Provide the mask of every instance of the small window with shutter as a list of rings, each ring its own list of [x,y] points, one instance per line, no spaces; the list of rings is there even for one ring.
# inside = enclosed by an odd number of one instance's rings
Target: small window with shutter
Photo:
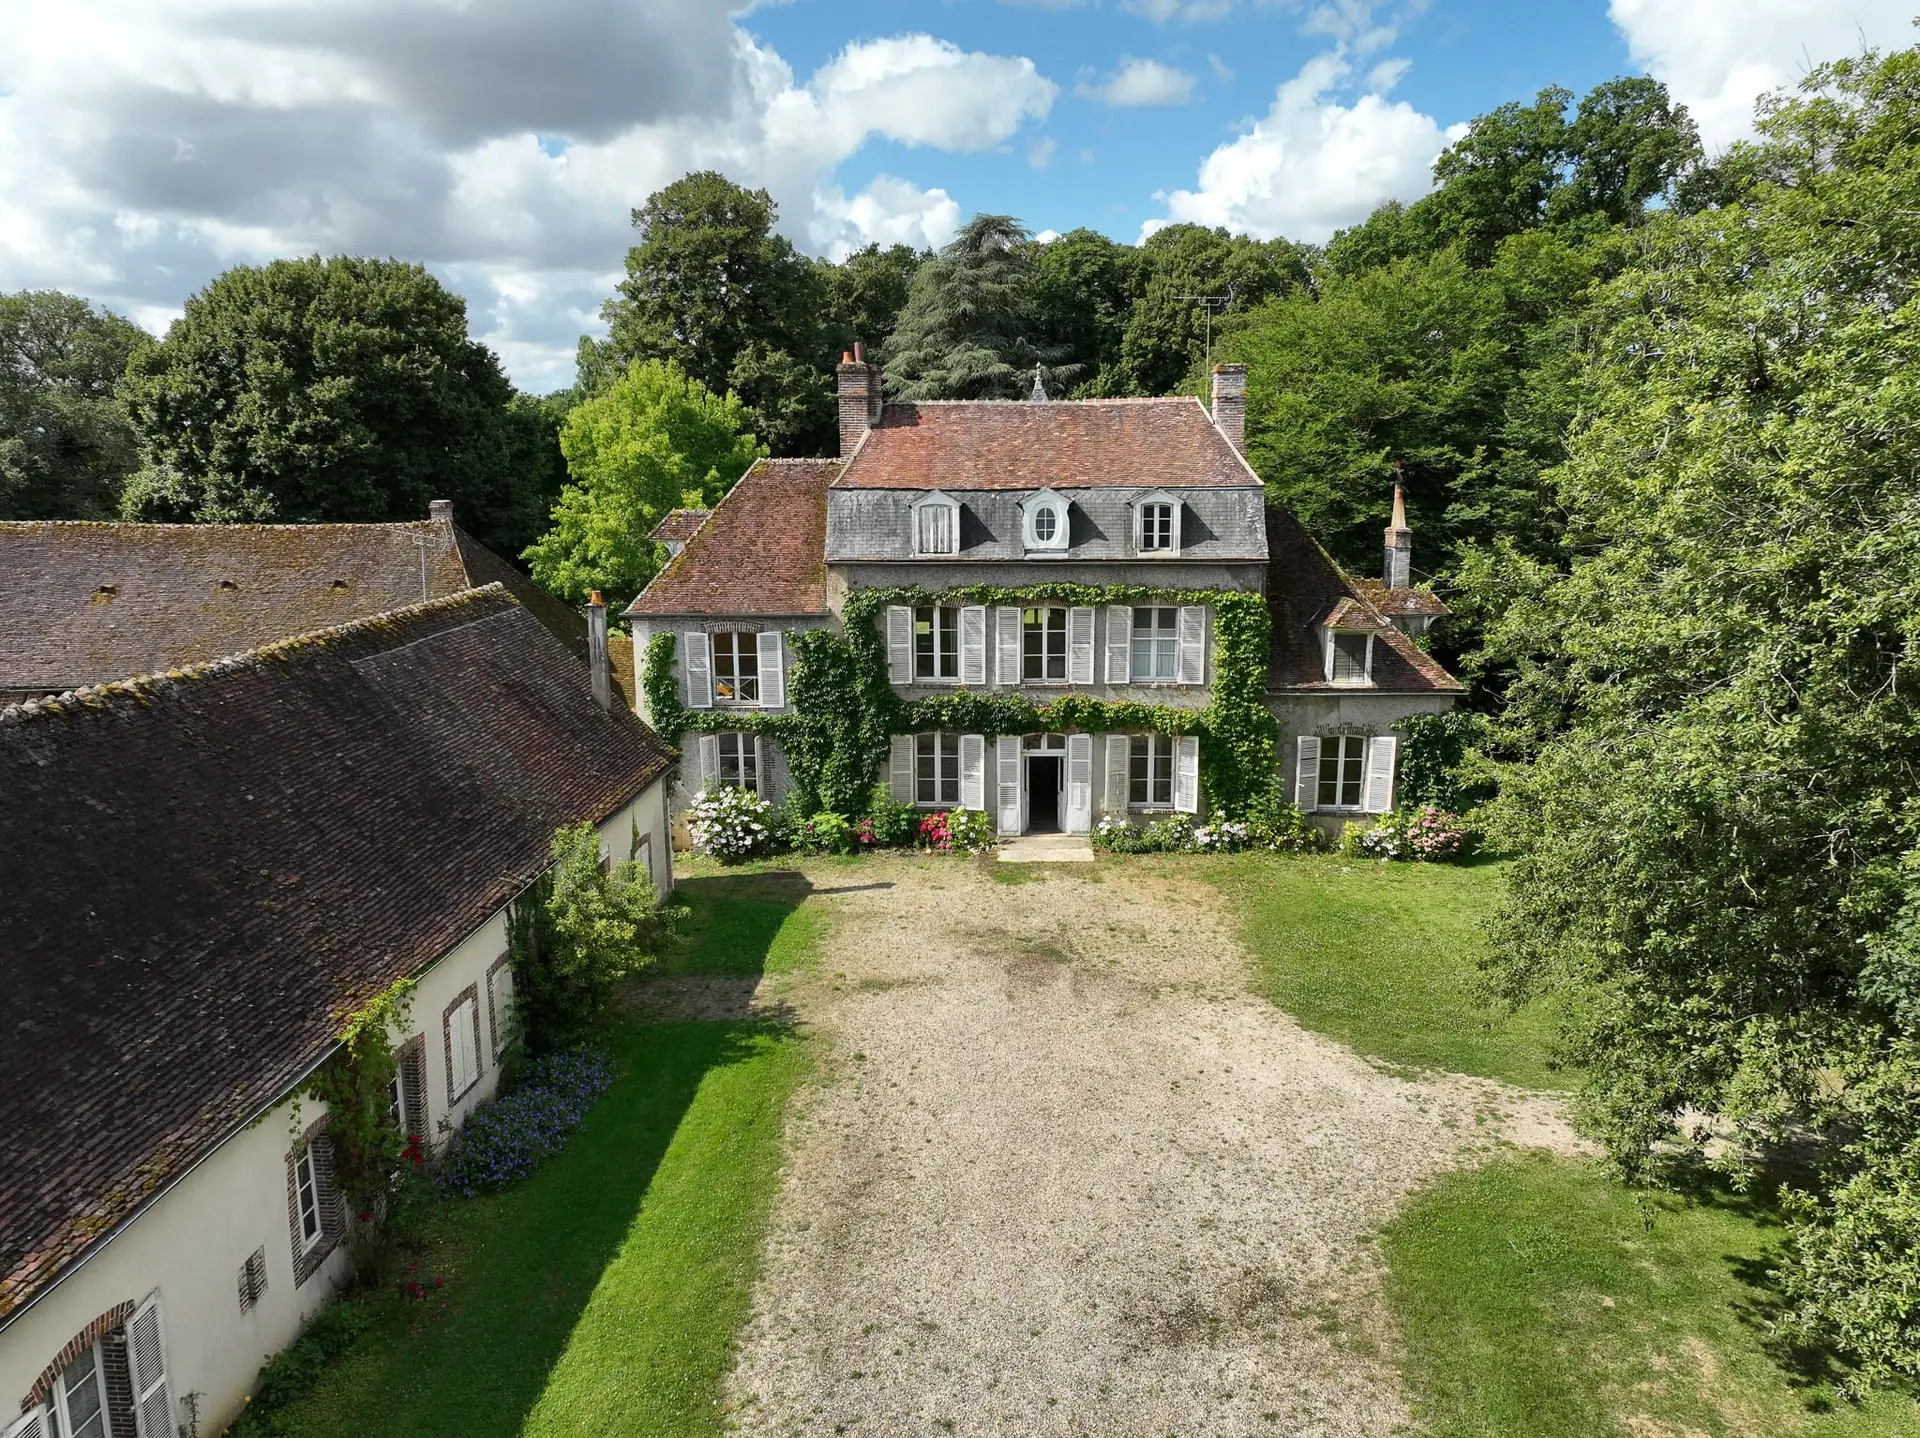
[[[1323,737],[1320,741],[1317,808],[1358,808],[1362,807],[1368,739],[1357,735]]]
[[[238,1277],[238,1298],[240,1311],[243,1315],[252,1311],[267,1290],[268,1282],[265,1247],[261,1246],[249,1255],[241,1267]]]
[[[956,733],[924,733],[914,736],[914,802],[919,807],[951,809],[961,804],[960,735]]]
[[[479,1022],[478,985],[473,985],[463,992],[447,1010],[443,1017],[447,1050],[449,1104],[456,1102],[473,1087],[481,1075]]]
[[[1330,683],[1345,685],[1364,685],[1370,683],[1371,633],[1335,631],[1330,634],[1327,664],[1327,677]]]
[[[713,694],[716,704],[750,706],[760,704],[760,657],[759,634],[754,631],[726,631],[710,635]]]
[[[1155,734],[1133,736],[1131,743],[1129,807],[1137,809],[1173,808],[1174,800],[1174,741],[1171,736]]]

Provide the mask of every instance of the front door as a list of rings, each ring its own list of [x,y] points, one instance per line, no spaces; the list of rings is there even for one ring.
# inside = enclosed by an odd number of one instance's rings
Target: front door
[[[1026,757],[1027,832],[1056,833],[1061,831],[1061,800],[1063,755],[1033,753]]]

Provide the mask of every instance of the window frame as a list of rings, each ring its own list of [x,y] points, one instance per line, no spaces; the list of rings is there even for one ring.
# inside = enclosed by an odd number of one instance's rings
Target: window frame
[[[1367,764],[1370,740],[1368,735],[1320,735],[1318,770],[1315,780],[1315,809],[1321,811],[1365,812]],[[1355,797],[1351,803],[1340,802],[1342,790],[1350,786]],[[1334,798],[1331,802],[1324,798],[1330,781],[1333,785]],[[1332,781],[1327,778],[1329,762],[1334,766]],[[1344,773],[1341,768],[1342,763],[1348,766]]]
[[[912,646],[912,683],[917,684],[958,684],[960,680],[961,606],[933,604],[911,606]],[[921,643],[923,616],[927,625],[928,649],[933,673],[923,673]],[[951,674],[942,674],[938,671],[950,660]]]
[[[1327,629],[1324,653],[1324,668],[1325,682],[1342,687],[1367,687],[1373,684],[1371,673],[1375,636],[1372,631]],[[1365,644],[1359,677],[1336,677],[1336,657],[1340,641],[1343,637],[1351,639],[1364,638]]]
[[[296,1220],[299,1226],[300,1254],[305,1257],[324,1241],[326,1234],[325,1215],[321,1204],[318,1185],[318,1168],[314,1153],[315,1139],[302,1144],[294,1165],[294,1177],[296,1200]],[[307,1230],[310,1203],[313,1229],[310,1235]]]
[[[1129,639],[1129,684],[1171,685],[1179,683],[1179,606],[1153,605],[1137,605],[1132,608],[1132,624]],[[1141,672],[1141,646],[1143,642],[1149,646],[1146,652],[1150,661],[1157,658],[1164,642],[1167,672],[1164,676]],[[1142,615],[1165,615],[1168,626],[1163,630],[1156,624],[1149,627],[1143,636]]]
[[[109,1438],[108,1395],[105,1384],[104,1362],[100,1344],[97,1340],[74,1355],[54,1376],[48,1409],[54,1418],[58,1438],[73,1438],[75,1430],[69,1407],[70,1398],[68,1376],[83,1358],[90,1358],[92,1367],[90,1376],[97,1405],[90,1421],[96,1421],[96,1432],[103,1438]]]
[[[1133,811],[1172,811],[1175,807],[1176,740],[1171,736],[1155,733],[1130,735],[1128,763],[1128,810]],[[1165,802],[1154,799],[1155,787],[1164,784]],[[1157,751],[1164,746],[1164,773],[1157,768],[1162,756]]]
[[[1071,506],[1068,498],[1050,489],[1041,490],[1020,500],[1022,548],[1024,552],[1051,555],[1067,552],[1071,543]],[[1054,533],[1044,539],[1038,534],[1037,521],[1042,514],[1050,515],[1055,523]]]
[[[715,767],[713,781],[716,786],[743,788],[760,795],[763,781],[760,746],[758,736],[746,731],[720,731],[715,734]],[[735,751],[733,758],[735,777],[727,778],[729,740]],[[751,783],[746,775],[751,767]]]
[[[961,507],[958,501],[939,491],[932,491],[909,504],[910,543],[914,558],[943,558],[956,557],[960,551]],[[946,515],[947,537],[951,547],[940,549],[923,547],[923,517],[931,510],[939,510]]]
[[[1180,557],[1182,546],[1182,518],[1183,502],[1178,496],[1162,491],[1154,491],[1137,497],[1132,504],[1132,532],[1134,553],[1140,557],[1171,558]],[[1166,544],[1151,547],[1146,543],[1149,512],[1165,509]]]
[[[932,812],[955,809],[961,806],[960,734],[956,731],[921,731],[913,736],[913,763],[912,774],[914,806]],[[923,784],[931,784],[934,798],[925,800],[921,797]],[[931,760],[931,774],[923,774],[923,763]],[[949,785],[953,796],[950,801],[941,797]]]
[[[1021,606],[1021,684],[1043,686],[1066,685],[1071,682],[1070,613],[1068,606],[1044,604]],[[1049,653],[1049,644],[1056,636],[1053,621],[1057,617],[1058,654]],[[1057,658],[1059,669],[1058,677],[1046,675],[1044,671]],[[1032,665],[1037,658],[1042,674],[1032,673]],[[1040,640],[1037,655],[1033,643],[1036,637]],[[1041,616],[1036,625],[1033,615]]]
[[[709,663],[714,705],[718,707],[761,707],[761,673],[759,657],[759,631],[717,630],[709,634]],[[735,691],[729,694],[723,690],[722,654],[726,653],[727,675],[724,684]],[[751,664],[750,680],[745,666]],[[750,686],[751,693],[741,692]]]

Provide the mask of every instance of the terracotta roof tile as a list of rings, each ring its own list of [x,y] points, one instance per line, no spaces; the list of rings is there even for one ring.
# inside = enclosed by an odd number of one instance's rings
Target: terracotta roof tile
[[[8,999],[0,1014],[0,1189],[0,1319],[229,1131],[282,1095],[333,1043],[336,1006],[369,996],[448,953],[546,864],[551,832],[569,822],[604,819],[666,771],[672,752],[630,712],[600,709],[579,666],[526,609],[495,585],[192,668],[0,710],[0,979]]]
[[[1260,481],[1216,428],[1198,399],[1180,398],[1047,402],[890,402],[834,484],[841,488],[952,489],[963,490],[1095,487],[1184,488],[1260,486]]]
[[[1380,614],[1390,617],[1444,617],[1450,612],[1447,606],[1429,590],[1419,587],[1391,589],[1381,579],[1349,579],[1358,594]]]
[[[1320,627],[1331,616],[1343,617],[1349,626],[1369,628],[1376,633],[1373,661],[1374,689],[1383,692],[1464,692],[1464,686],[1368,605],[1358,583],[1347,576],[1288,511],[1272,505],[1267,508],[1268,592],[1271,626],[1267,689],[1271,692],[1333,689],[1326,680]]]
[[[759,460],[745,474],[675,556],[625,612],[631,616],[728,615],[800,616],[826,613],[826,489],[841,465],[833,460]]]
[[[706,509],[674,509],[656,525],[649,535],[650,539],[660,542],[684,542],[691,538],[713,511]]]

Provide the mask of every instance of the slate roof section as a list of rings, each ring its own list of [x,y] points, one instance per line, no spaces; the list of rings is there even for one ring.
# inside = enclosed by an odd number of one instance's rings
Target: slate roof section
[[[1446,616],[1450,611],[1443,601],[1429,590],[1417,586],[1397,589],[1390,589],[1384,581],[1376,579],[1349,579],[1355,590],[1377,613],[1389,618],[1423,617],[1432,619]]]
[[[189,669],[0,709],[0,1034],[0,1324],[104,1233],[243,1122],[286,1093],[332,1045],[337,1011],[446,955],[546,864],[551,832],[569,822],[605,819],[666,772],[672,751],[632,713],[598,707],[579,664],[502,586],[487,586]]]
[[[691,538],[713,511],[706,509],[691,509],[677,508],[669,512],[654,528],[648,536],[652,540],[665,543],[684,543]]]
[[[738,615],[795,617],[826,614],[826,491],[841,466],[839,461],[815,459],[761,460],[755,463],[625,612],[633,617]]]
[[[1023,490],[1120,487],[1143,490],[1157,488],[1261,487],[1261,482],[1212,423],[1208,411],[1196,398],[1179,397],[1043,403],[1001,401],[887,402],[880,424],[869,431],[835,483],[836,488]]]
[[[1464,686],[1368,605],[1358,582],[1349,578],[1288,511],[1269,505],[1266,514],[1269,556],[1267,594],[1271,623],[1267,692],[1354,692],[1354,686],[1335,686],[1326,681],[1320,625],[1330,616],[1340,615],[1350,627],[1374,630],[1373,686],[1356,692],[1397,693],[1464,692]]]
[[[425,520],[391,524],[235,525],[159,525],[74,522],[0,522],[0,695],[39,695],[200,663],[276,641],[499,581],[584,661],[587,648],[585,619],[454,525]]]

